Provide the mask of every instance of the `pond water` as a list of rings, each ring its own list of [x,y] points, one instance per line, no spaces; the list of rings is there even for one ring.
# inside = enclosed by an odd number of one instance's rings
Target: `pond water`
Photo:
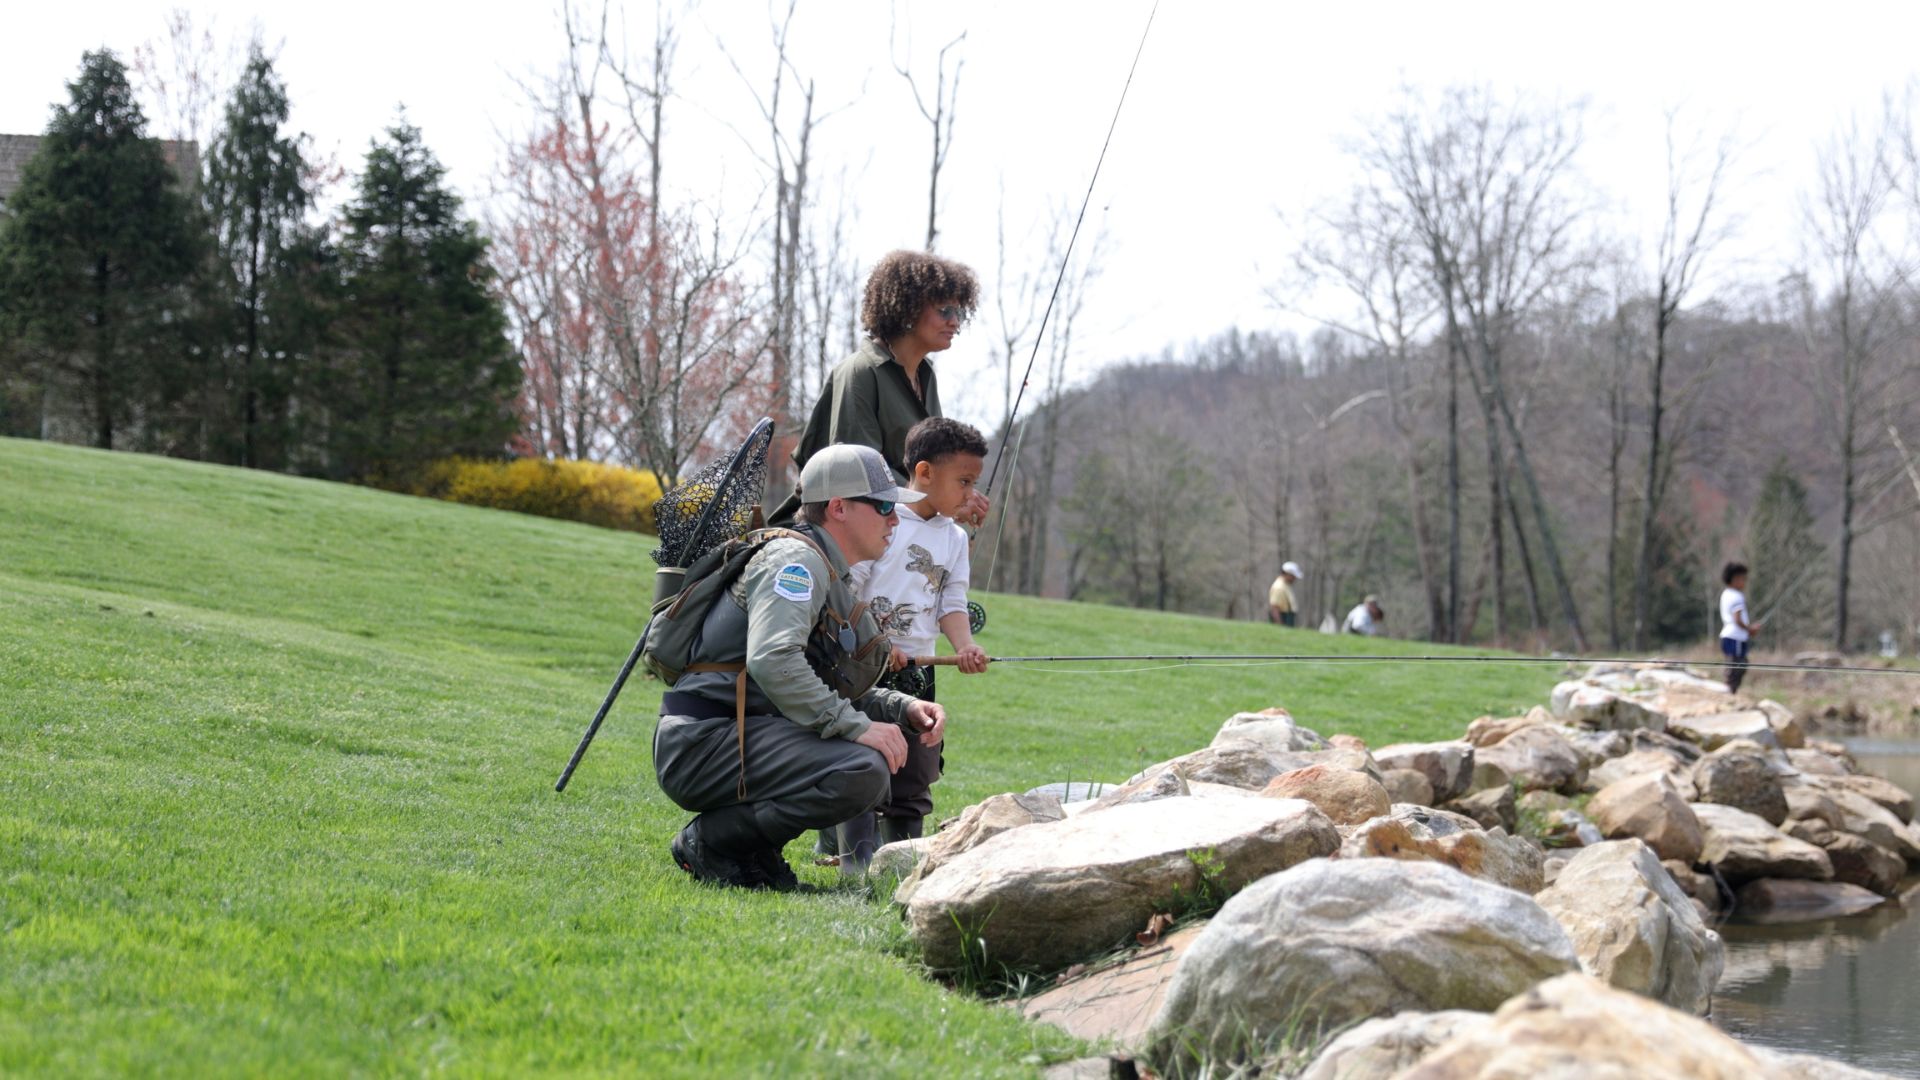
[[[1905,906],[1894,901],[1852,918],[1779,925],[1756,925],[1735,920],[1719,927],[1727,947],[1727,966],[1714,999],[1714,1021],[1746,1042],[1784,1050],[1809,1053],[1892,1074],[1920,1078],[1920,918],[1912,917],[1920,906],[1920,878],[1910,876],[1904,886]],[[1862,770],[1883,776],[1911,792],[1920,792],[1920,739],[1861,739],[1848,742]]]

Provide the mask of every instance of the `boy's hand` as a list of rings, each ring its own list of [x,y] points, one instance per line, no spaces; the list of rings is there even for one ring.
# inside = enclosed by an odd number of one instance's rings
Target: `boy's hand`
[[[891,650],[889,671],[899,671],[909,663],[910,658],[899,646],[893,646]]]
[[[969,492],[965,503],[956,516],[956,520],[963,524],[976,528],[983,526],[991,510],[990,498],[977,491]]]
[[[906,715],[911,726],[919,733],[919,739],[924,746],[931,747],[939,745],[943,739],[946,716],[943,707],[936,703],[916,699],[908,706]]]
[[[964,674],[981,674],[988,668],[989,658],[985,650],[976,644],[970,644],[955,651],[959,669]]]

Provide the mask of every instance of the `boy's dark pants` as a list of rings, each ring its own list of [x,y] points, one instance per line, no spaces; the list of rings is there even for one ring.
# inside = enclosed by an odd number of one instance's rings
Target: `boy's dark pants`
[[[1725,679],[1731,692],[1737,693],[1743,681],[1749,661],[1748,657],[1750,642],[1722,637],[1720,643],[1723,654],[1728,661],[1725,671]]]
[[[888,794],[873,812],[859,815],[838,827],[838,849],[842,858],[863,868],[876,848],[882,844],[922,836],[924,828],[924,819],[932,810],[930,787],[942,775],[944,743],[929,747],[921,743],[917,736],[909,734],[907,760],[899,771],[891,775]],[[921,700],[935,702],[933,668],[919,668],[925,685],[902,683],[898,672],[882,680],[882,685],[912,693]]]

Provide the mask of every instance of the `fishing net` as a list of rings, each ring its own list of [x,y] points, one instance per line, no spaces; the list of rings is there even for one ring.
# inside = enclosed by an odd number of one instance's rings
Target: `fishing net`
[[[719,460],[682,482],[655,504],[655,522],[662,544],[651,555],[663,567],[687,567],[711,549],[748,531],[763,498],[768,452],[773,436],[772,419],[762,419],[734,454]]]

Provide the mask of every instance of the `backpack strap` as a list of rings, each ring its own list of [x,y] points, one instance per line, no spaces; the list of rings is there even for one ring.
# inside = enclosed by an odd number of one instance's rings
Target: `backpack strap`
[[[735,674],[735,702],[736,742],[740,769],[736,792],[740,801],[745,802],[747,798],[745,736],[745,690],[747,675],[745,663],[696,663],[687,665],[685,673],[708,672]],[[793,539],[803,542],[819,556],[831,573],[833,563],[823,548],[805,533],[791,529],[774,527],[754,530],[747,538],[763,548],[766,542],[777,539]],[[855,619],[865,605],[861,604],[856,609]],[[679,606],[677,602],[673,607],[676,614]]]
[[[740,768],[737,784],[737,797],[744,803],[747,797],[746,774],[746,761],[744,740],[745,730],[745,699],[746,667],[744,663],[698,663],[688,665],[685,672],[719,672],[735,674],[735,703],[736,739]]]

